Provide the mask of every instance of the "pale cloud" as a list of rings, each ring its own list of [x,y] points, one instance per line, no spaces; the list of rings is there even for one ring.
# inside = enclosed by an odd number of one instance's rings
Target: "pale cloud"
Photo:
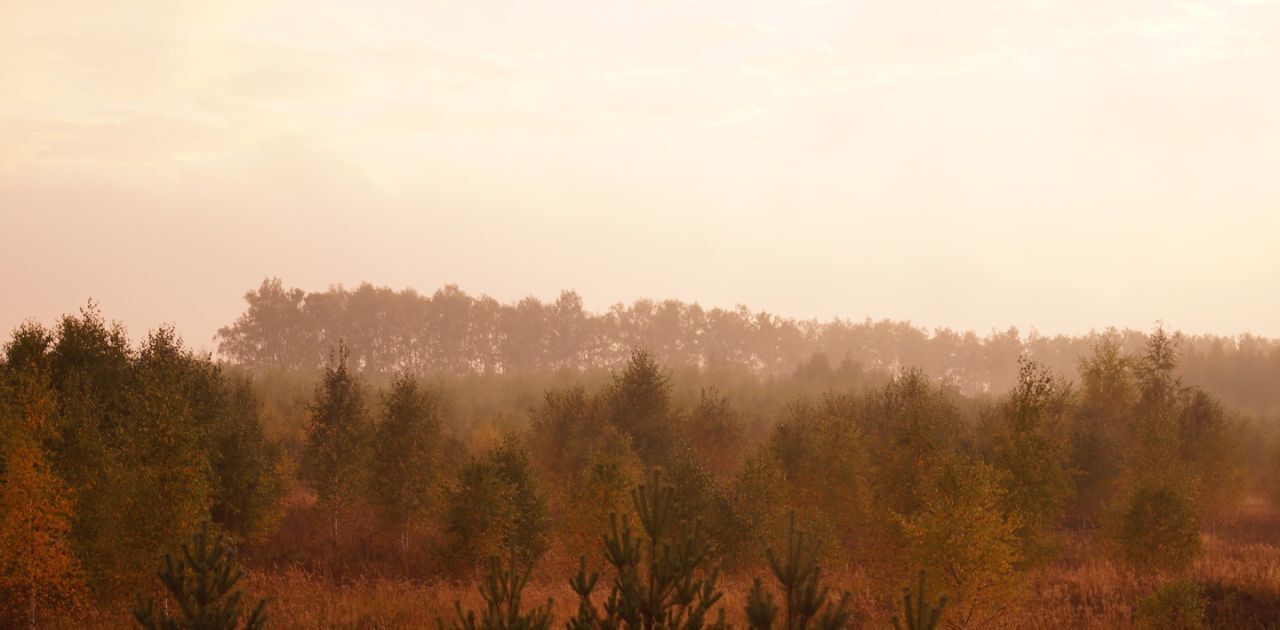
[[[747,106],[730,110],[714,120],[703,124],[702,127],[723,127],[740,125],[764,116],[768,112],[765,108],[757,106]]]
[[[731,20],[675,20],[669,26],[670,31],[676,35],[704,43],[725,44],[767,39],[778,35],[776,30],[760,24]]]
[[[163,160],[193,160],[222,154],[228,150],[228,139],[218,127],[191,119],[138,112],[132,112],[96,120],[80,119],[69,120],[41,119],[7,120],[0,124],[0,136],[25,161],[53,161],[57,160],[136,163]]]

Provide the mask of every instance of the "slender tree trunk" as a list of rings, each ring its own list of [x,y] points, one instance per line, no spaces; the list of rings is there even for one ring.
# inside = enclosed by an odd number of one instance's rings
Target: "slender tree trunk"
[[[36,630],[37,601],[38,585],[33,571],[31,574],[31,588],[29,610],[29,622],[31,630]],[[28,496],[28,507],[29,513],[35,513],[34,499]]]

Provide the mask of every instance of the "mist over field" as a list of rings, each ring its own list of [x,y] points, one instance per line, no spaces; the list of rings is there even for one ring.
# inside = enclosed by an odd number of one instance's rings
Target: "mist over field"
[[[442,630],[831,630],[855,628],[1280,628],[1280,159],[1280,3],[1273,0],[1065,2],[1053,0],[540,1],[139,0],[131,2],[8,0],[0,13],[0,380],[0,628],[438,628]]]

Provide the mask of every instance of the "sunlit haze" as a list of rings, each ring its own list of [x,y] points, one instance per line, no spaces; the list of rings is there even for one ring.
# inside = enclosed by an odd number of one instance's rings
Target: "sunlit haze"
[[[802,318],[884,318],[984,332],[1009,326],[1070,334],[1113,325],[1149,329],[1155,321],[1190,332],[1280,334],[1280,2],[914,2],[487,2],[61,2],[9,0],[0,19],[0,263],[6,271],[0,326],[6,332],[30,316],[46,322],[93,299],[136,333],[171,321],[193,346],[213,349],[212,334],[243,310],[242,294],[270,275],[309,290],[364,281],[430,292],[447,283],[506,301],[576,289],[592,311],[645,296],[751,308]]]

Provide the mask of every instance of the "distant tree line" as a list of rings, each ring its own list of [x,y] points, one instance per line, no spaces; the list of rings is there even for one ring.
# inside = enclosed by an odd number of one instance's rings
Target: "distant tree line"
[[[906,322],[790,319],[741,306],[731,309],[703,307],[674,300],[639,300],[629,305],[618,304],[603,313],[587,312],[578,293],[567,291],[548,304],[532,297],[505,304],[486,296],[471,296],[451,284],[429,295],[362,284],[353,290],[338,286],[319,293],[284,287],[280,279],[269,279],[245,296],[249,308],[234,322],[218,331],[219,356],[251,370],[317,373],[340,339],[350,348],[352,365],[373,382],[387,383],[396,373],[423,374],[502,373],[621,367],[633,348],[644,347],[663,365],[748,369],[763,375],[788,373],[799,368],[822,373],[846,364],[890,374],[908,366],[969,393],[1008,391],[1018,379],[1017,358],[1024,355],[1058,374],[1070,374],[1102,336],[1114,340],[1124,352],[1136,352],[1148,342],[1146,332],[1114,329],[1082,336],[1047,336],[1010,329],[983,336],[942,328],[931,332]],[[1179,373],[1187,382],[1204,387],[1234,409],[1261,414],[1280,412],[1280,342],[1246,334],[1238,336],[1185,336],[1179,345]]]

